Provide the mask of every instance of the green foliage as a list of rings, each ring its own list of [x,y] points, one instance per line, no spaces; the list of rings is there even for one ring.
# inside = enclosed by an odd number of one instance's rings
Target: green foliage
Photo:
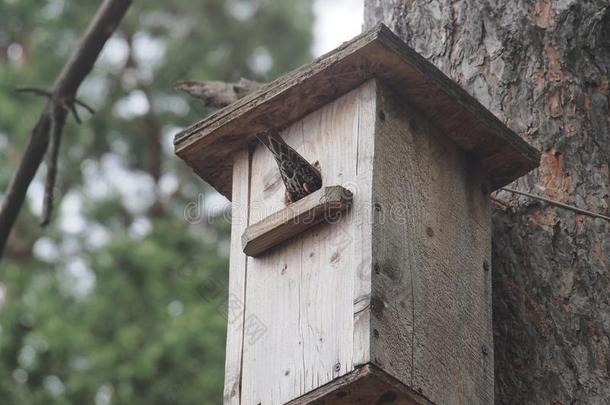
[[[221,403],[224,357],[228,237],[229,225],[222,211],[209,210],[211,190],[173,155],[171,140],[176,131],[209,113],[197,102],[172,90],[173,81],[184,79],[238,80],[240,76],[266,81],[311,59],[311,1],[253,0],[158,1],[136,2],[77,96],[97,109],[95,115],[80,111],[85,122],[79,126],[70,118],[64,133],[60,157],[57,209],[49,229],[38,228],[44,168],[35,179],[0,267],[0,404],[208,404]],[[50,85],[84,31],[100,2],[51,0],[44,3],[26,0],[0,2],[0,190],[6,189],[45,100],[12,92],[18,85]],[[185,219],[186,204],[196,204],[198,216]]]

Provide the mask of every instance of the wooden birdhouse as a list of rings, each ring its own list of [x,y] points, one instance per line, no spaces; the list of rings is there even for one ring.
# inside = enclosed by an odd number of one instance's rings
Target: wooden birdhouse
[[[381,403],[422,404],[493,404],[494,385],[490,258],[491,245],[490,192],[536,168],[540,155],[463,90],[381,24],[311,63],[290,73],[184,130],[175,140],[176,153],[203,179],[233,202],[224,402],[228,404],[370,404]],[[255,136],[277,129],[282,139],[321,172],[322,187],[293,202],[287,201],[285,188],[274,156]]]

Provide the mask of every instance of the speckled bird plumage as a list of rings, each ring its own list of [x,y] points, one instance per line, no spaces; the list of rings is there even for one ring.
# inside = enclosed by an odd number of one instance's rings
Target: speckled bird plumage
[[[286,188],[286,197],[288,202],[294,202],[321,188],[322,184],[322,180],[320,172],[304,158],[284,141],[276,130],[270,130],[256,136],[271,152],[276,160],[281,177]]]

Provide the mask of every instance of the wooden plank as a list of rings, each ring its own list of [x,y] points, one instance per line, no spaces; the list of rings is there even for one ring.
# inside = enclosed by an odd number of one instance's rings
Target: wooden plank
[[[389,403],[397,405],[433,405],[428,399],[412,390],[401,382],[374,365],[366,364],[343,376],[305,395],[287,403],[287,405],[364,405]]]
[[[269,128],[283,128],[349,91],[368,79],[378,77],[389,83],[395,92],[410,102],[462,148],[482,161],[482,167],[488,174],[492,188],[500,187],[538,166],[539,153],[503,124],[490,112],[455,83],[405,44],[385,26],[379,25],[313,62],[280,78],[258,91],[215,113],[181,132],[175,139],[175,152],[205,180],[227,197],[231,199],[231,159],[226,158],[254,140],[255,134]]]
[[[324,184],[337,184],[352,191],[354,195],[351,208],[344,212],[345,217],[331,226],[317,225],[255,258],[248,257],[246,317],[254,317],[268,327],[265,335],[260,339],[244,344],[242,386],[242,403],[283,404],[354,370],[354,295],[358,274],[355,269],[362,263],[370,260],[370,252],[362,251],[363,245],[355,242],[357,232],[366,232],[359,227],[371,227],[369,220],[358,221],[354,212],[366,212],[371,199],[370,169],[358,171],[359,136],[373,140],[372,127],[360,123],[358,110],[363,103],[374,102],[374,81],[369,81],[282,131],[283,138],[309,161],[319,161]],[[257,145],[253,153],[250,207],[250,222],[256,222],[285,207],[283,187],[274,159],[262,145]]]
[[[371,296],[372,307],[371,314],[371,358],[373,362],[407,385],[411,386],[413,372],[413,339],[414,329],[412,287],[416,256],[414,246],[417,242],[413,240],[412,229],[423,210],[420,200],[413,196],[420,193],[414,178],[416,161],[413,160],[411,148],[413,142],[413,134],[408,131],[409,125],[402,113],[391,108],[396,106],[388,98],[387,87],[380,85],[379,90],[378,114],[385,118],[377,121],[374,150],[373,187],[373,212],[372,251],[375,271],[372,277]],[[422,142],[426,142],[430,135],[422,130]]]
[[[491,325],[491,282],[489,273],[483,270],[483,261],[490,260],[491,240],[490,208],[487,194],[488,180],[483,169],[416,110],[386,87],[382,92],[383,105],[378,106],[386,119],[377,125],[373,179],[373,195],[378,208],[373,226],[373,255],[377,271],[373,275],[372,298],[372,361],[391,375],[438,404],[493,404],[493,339]]]
[[[261,336],[246,337],[243,354],[242,383],[242,404],[278,404],[295,389],[293,379],[303,379],[300,368],[292,366],[302,362],[299,339],[299,311],[300,303],[298,299],[300,281],[302,270],[300,256],[290,255],[279,255],[276,251],[258,258],[248,257],[246,316],[251,319],[256,320],[265,328],[265,333]],[[251,190],[249,209],[251,223],[259,222],[267,216],[284,208],[284,188],[278,173],[276,164],[262,145],[257,145],[252,152]],[[291,141],[291,146],[298,148],[297,144]],[[304,154],[305,159],[311,157]],[[282,354],[276,356],[274,352]]]
[[[241,403],[241,371],[245,305],[246,283],[246,257],[240,250],[240,236],[248,224],[249,187],[250,169],[250,158],[248,148],[234,154],[233,193],[231,233],[230,249],[228,307],[225,370],[224,405],[237,405]]]
[[[371,191],[373,182],[374,136],[378,119],[377,108],[379,101],[378,81],[374,78],[368,86],[364,87],[358,101],[358,119],[354,130],[357,140],[355,180],[353,187],[359,200],[359,204],[351,210],[351,220],[355,223],[353,237],[354,251],[360,253],[360,260],[355,263],[355,274],[353,290],[353,330],[353,363],[355,367],[369,363],[371,359],[370,343],[371,339],[371,280],[373,268],[372,243],[372,217],[373,197]]]
[[[326,186],[254,224],[247,227],[242,236],[242,248],[244,253],[249,256],[257,256],[269,249],[291,238],[323,221],[332,223],[340,219],[340,213],[348,208],[352,200],[352,192],[340,186]]]

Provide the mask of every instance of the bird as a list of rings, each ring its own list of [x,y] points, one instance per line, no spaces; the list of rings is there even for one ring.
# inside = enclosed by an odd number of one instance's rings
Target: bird
[[[270,129],[255,135],[258,139],[272,154],[277,164],[279,172],[286,189],[286,200],[288,204],[295,202],[321,188],[322,184],[322,178],[319,170],[291,147],[281,138],[277,129]],[[221,108],[233,103],[251,93],[264,87],[267,83],[261,83],[242,78],[237,83],[231,83],[216,81],[202,81],[186,80],[175,83],[174,88],[185,92],[201,101],[206,107]]]
[[[272,154],[278,166],[279,172],[286,189],[286,202],[290,204],[297,201],[319,189],[322,187],[322,178],[319,170],[291,147],[283,140],[276,129],[271,129],[256,135],[258,139]]]
[[[238,82],[233,83],[218,81],[205,81],[187,80],[179,81],[174,83],[174,89],[183,91],[193,97],[198,99],[207,107],[218,108],[222,108],[263,87],[266,83],[260,83],[244,78],[240,78]]]

